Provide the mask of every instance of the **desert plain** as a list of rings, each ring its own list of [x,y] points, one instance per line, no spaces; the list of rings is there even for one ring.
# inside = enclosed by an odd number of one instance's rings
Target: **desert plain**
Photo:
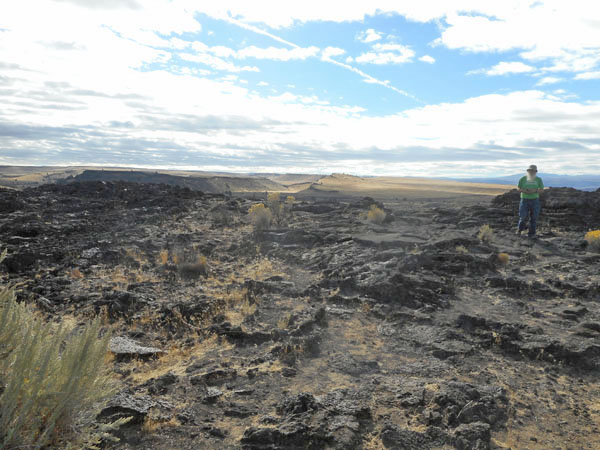
[[[600,254],[582,238],[600,223],[600,193],[553,187],[545,191],[537,241],[515,235],[518,195],[514,187],[411,178],[260,174],[251,176],[86,168],[2,168],[0,195],[0,245],[9,253],[1,268],[2,282],[18,286],[18,297],[52,320],[82,326],[99,316],[112,337],[107,362],[120,391],[96,419],[102,421],[128,416],[134,419],[117,432],[120,442],[106,447],[126,449],[600,449],[600,276]],[[281,214],[262,230],[253,226],[250,208],[258,202],[274,208],[274,192],[281,193]],[[368,215],[375,208],[383,215]]]

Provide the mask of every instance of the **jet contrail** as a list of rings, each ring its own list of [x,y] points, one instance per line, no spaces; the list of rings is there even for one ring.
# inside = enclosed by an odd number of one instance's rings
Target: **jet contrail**
[[[397,93],[413,100],[419,103],[425,103],[413,95],[403,90],[397,88],[390,84],[389,81],[382,81],[348,64],[337,61],[328,56],[322,56],[320,60],[333,64],[360,75],[366,82],[383,86]],[[268,37],[276,41],[294,48],[301,48],[300,46],[255,26],[240,21],[230,16],[227,16],[227,21],[242,28]]]
[[[228,16],[226,20],[233,24],[245,29],[271,38],[279,42],[290,46],[294,48],[300,48],[300,46],[277,36],[273,34],[254,26],[240,21],[229,16]]]
[[[332,59],[328,57],[322,57],[322,60],[336,65],[358,74],[364,78],[367,82],[380,85],[392,90],[415,101],[421,103],[425,103],[413,95],[403,90],[397,88],[392,85],[387,81],[383,81],[373,77],[357,68],[345,63],[340,62]]]

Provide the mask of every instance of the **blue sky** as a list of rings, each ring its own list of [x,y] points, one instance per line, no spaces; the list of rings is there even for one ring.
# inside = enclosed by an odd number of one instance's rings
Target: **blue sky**
[[[186,0],[27,0],[0,7],[0,164],[83,164],[237,171],[326,173],[334,171],[371,175],[489,176],[518,172],[532,162],[553,173],[600,173],[600,18],[600,6],[589,0],[514,1],[424,0],[417,2],[343,2],[334,0],[327,2],[223,1],[216,4]]]

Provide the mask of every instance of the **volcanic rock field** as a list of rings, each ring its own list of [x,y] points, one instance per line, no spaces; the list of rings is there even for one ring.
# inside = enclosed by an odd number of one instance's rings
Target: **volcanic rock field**
[[[378,202],[370,198],[298,199],[281,225],[256,233],[247,217],[250,206],[265,199],[208,194],[176,186],[110,181],[89,181],[16,190],[0,189],[0,246],[10,253],[0,269],[3,282],[17,286],[19,299],[34,305],[51,320],[84,325],[100,314],[105,330],[112,333],[110,366],[121,390],[97,419],[102,422],[129,415],[134,419],[119,431],[120,443],[107,445],[124,449],[545,449],[600,449],[600,256],[582,240],[587,230],[600,228],[600,193],[553,187],[544,194],[538,241],[515,235],[518,195],[515,190],[500,196]],[[365,214],[374,203],[387,213],[384,224],[370,223]],[[484,224],[494,229],[490,239],[480,239],[477,234]]]

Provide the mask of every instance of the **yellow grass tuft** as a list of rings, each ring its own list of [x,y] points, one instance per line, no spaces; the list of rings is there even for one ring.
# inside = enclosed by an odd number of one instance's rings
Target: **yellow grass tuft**
[[[164,249],[160,251],[158,259],[160,264],[165,265],[168,263],[169,257],[169,251],[166,249]]]
[[[293,315],[294,314],[290,313],[283,316],[278,320],[277,325],[280,329],[285,329],[289,327]]]
[[[503,265],[507,265],[509,262],[510,258],[509,254],[502,252],[504,253],[499,253],[497,256],[499,262]]]
[[[488,243],[492,241],[494,236],[494,230],[487,224],[481,226],[479,230],[478,237],[482,242],[488,242]]]
[[[161,422],[147,415],[144,420],[143,424],[142,425],[142,430],[147,434],[152,434],[156,432],[160,427],[161,426]]]

